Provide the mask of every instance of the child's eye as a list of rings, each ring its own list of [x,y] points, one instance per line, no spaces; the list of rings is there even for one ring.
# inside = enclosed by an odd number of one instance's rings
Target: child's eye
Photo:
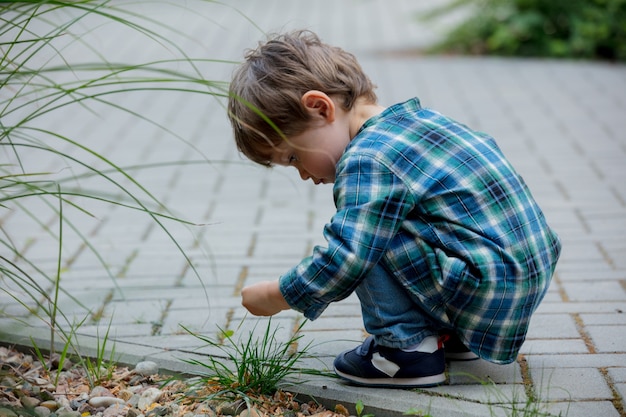
[[[296,162],[297,160],[297,159],[296,155],[291,155],[288,160],[288,161],[290,165]]]

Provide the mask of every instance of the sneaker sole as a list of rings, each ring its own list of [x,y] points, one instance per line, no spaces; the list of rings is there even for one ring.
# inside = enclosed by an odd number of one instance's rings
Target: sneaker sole
[[[342,378],[356,385],[371,387],[394,387],[417,388],[421,388],[438,386],[446,381],[445,372],[437,375],[412,378],[363,378],[347,374],[340,371],[335,368],[335,373]]]

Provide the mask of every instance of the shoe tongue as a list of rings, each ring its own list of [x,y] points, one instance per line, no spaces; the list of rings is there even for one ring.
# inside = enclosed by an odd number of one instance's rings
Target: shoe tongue
[[[373,336],[369,336],[358,349],[358,353],[362,356],[368,356],[375,345],[375,341]]]

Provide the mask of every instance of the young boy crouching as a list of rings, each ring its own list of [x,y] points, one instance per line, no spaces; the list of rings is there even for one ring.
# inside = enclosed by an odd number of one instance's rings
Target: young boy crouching
[[[527,333],[530,318],[547,291],[560,251],[560,243],[524,182],[499,149],[494,139],[421,105],[416,97],[386,108],[378,104],[373,85],[352,54],[321,42],[315,34],[304,30],[276,36],[247,53],[245,61],[236,71],[231,82],[228,110],[238,148],[249,159],[265,166],[282,165],[295,167],[303,180],[333,184],[336,212],[323,231],[328,246],[315,248],[312,254],[275,281],[260,282],[242,289],[242,304],[254,315],[270,316],[291,307],[314,321],[331,302],[342,300],[355,291],[361,303],[364,326],[370,336],[358,348],[339,354],[334,363],[336,373],[352,383],[370,386],[423,387],[444,383],[445,358],[466,360],[479,357],[498,364],[514,362]]]

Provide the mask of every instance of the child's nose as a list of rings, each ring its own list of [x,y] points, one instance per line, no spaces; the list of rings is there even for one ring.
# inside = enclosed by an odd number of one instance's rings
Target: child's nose
[[[301,178],[304,181],[308,180],[310,177],[310,176],[307,171],[300,167],[297,167],[298,170]]]

